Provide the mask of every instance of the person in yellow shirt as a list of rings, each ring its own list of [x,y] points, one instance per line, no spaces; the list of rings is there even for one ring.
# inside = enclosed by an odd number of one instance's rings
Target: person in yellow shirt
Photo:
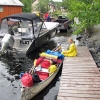
[[[77,54],[77,49],[74,42],[72,38],[69,38],[68,41],[69,45],[70,43],[68,50],[63,51],[62,54],[67,57],[75,57]]]

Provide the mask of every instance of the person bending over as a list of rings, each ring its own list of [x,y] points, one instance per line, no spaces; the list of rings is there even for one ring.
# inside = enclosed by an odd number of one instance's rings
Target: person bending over
[[[68,40],[69,46],[68,50],[66,50],[62,51],[62,54],[67,57],[75,57],[77,54],[77,49],[75,44],[72,38],[69,38]]]

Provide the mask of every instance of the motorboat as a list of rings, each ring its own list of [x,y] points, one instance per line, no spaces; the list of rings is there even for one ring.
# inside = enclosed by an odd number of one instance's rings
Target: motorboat
[[[29,54],[27,53],[31,52],[37,48],[41,46],[47,41],[51,38],[54,37],[54,36],[56,32],[56,27],[57,27],[59,23],[55,22],[47,22],[41,21],[43,20],[39,18],[41,17],[39,17],[34,13],[21,13],[19,14],[14,14],[6,17],[1,20],[0,35],[0,47],[1,45],[0,54],[2,54],[8,52],[8,51],[13,52],[24,52],[25,54]]]

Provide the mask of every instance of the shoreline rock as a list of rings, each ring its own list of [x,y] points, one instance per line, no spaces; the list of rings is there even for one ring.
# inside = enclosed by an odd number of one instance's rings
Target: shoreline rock
[[[88,38],[87,34],[82,34],[80,37],[82,38],[79,38],[79,42],[80,44],[78,45],[83,46],[87,46],[88,47],[91,54],[96,64],[100,71],[100,25],[94,27],[96,28],[94,29],[98,30],[94,32],[96,33],[91,33],[93,34],[89,37]],[[77,39],[77,38],[76,37],[76,39]]]

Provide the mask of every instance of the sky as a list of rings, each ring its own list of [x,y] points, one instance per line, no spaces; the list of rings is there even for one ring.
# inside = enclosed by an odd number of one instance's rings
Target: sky
[[[63,1],[61,0],[52,0],[55,1]]]

